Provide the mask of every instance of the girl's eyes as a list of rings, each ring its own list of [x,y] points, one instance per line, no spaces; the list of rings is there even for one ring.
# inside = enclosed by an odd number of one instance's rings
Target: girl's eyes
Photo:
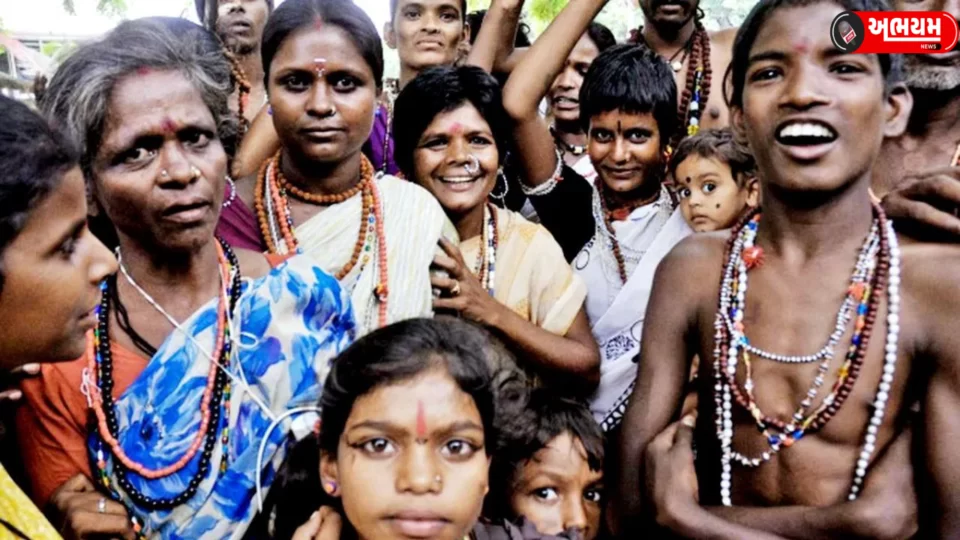
[[[597,142],[602,143],[608,142],[613,139],[612,133],[605,130],[596,130],[591,133],[591,137]]]
[[[376,438],[364,442],[361,446],[362,450],[370,454],[383,455],[389,453],[393,453],[395,450],[393,443],[383,438]]]
[[[467,458],[473,455],[477,451],[477,447],[467,441],[456,439],[446,443],[441,450],[441,454],[449,457],[462,458]]]
[[[705,193],[709,193],[713,192],[716,188],[716,184],[715,184],[711,182],[708,182],[703,185],[702,189]]]
[[[541,488],[533,491],[533,495],[539,499],[547,502],[556,500],[560,497],[556,489],[551,487],[547,487],[545,488]]]
[[[762,68],[754,72],[750,77],[750,81],[762,81],[771,80],[775,78],[780,75],[780,69],[772,67],[768,67],[766,68]]]
[[[79,239],[75,237],[71,237],[65,241],[59,246],[57,250],[60,255],[65,259],[69,260],[76,251],[78,240]]]
[[[588,501],[596,503],[600,503],[602,496],[601,491],[596,489],[587,490],[584,494],[584,498]]]
[[[304,91],[310,87],[312,83],[311,79],[303,75],[292,75],[283,79],[281,83],[283,87],[292,92],[299,92]]]
[[[683,188],[678,191],[678,194],[682,199],[689,198],[691,194],[691,192],[689,188]]]

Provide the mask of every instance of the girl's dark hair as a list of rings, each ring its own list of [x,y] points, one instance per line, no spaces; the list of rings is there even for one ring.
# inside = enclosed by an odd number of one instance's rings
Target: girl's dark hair
[[[319,22],[340,28],[348,36],[371,69],[378,89],[382,88],[384,65],[382,46],[380,37],[375,26],[365,11],[349,0],[286,0],[271,14],[265,27],[261,51],[265,82],[268,86],[271,64],[278,50],[289,35],[305,27],[311,26]]]
[[[272,486],[261,516],[251,529],[258,537],[288,538],[322,505],[338,507],[339,503],[325,494],[321,488],[319,473],[320,452],[336,457],[340,438],[357,399],[379,388],[409,380],[431,370],[441,369],[450,375],[461,389],[472,397],[479,411],[484,429],[485,450],[491,456],[499,444],[499,426],[504,412],[516,410],[511,404],[525,401],[525,384],[520,374],[513,369],[514,361],[508,352],[485,331],[474,325],[447,316],[433,319],[411,319],[382,328],[362,337],[335,359],[325,383],[320,403],[322,408],[320,435],[304,438],[291,449]]]
[[[601,53],[617,44],[617,42],[611,30],[601,23],[595,22],[591,22],[587,29],[586,34],[598,49]]]
[[[466,19],[471,31],[470,38],[471,45],[475,43],[488,10],[482,9],[467,14]],[[514,47],[519,48],[531,47],[530,32],[530,27],[525,23],[520,23],[517,28],[517,32],[514,43]]]
[[[401,92],[395,102],[394,121],[395,160],[402,172],[409,178],[414,179],[414,152],[423,134],[438,114],[454,110],[465,104],[473,105],[489,125],[499,153],[501,164],[506,156],[508,143],[511,139],[511,124],[502,104],[500,85],[494,77],[480,68],[472,66],[451,67],[441,66],[427,69],[410,82]]]
[[[3,276],[2,253],[21,232],[31,211],[58,186],[67,172],[79,164],[79,153],[71,141],[56,130],[51,128],[45,120],[22,103],[0,95],[0,292],[4,282]]]
[[[744,21],[737,33],[734,41],[732,59],[725,75],[724,88],[724,99],[729,107],[742,107],[742,98],[750,52],[763,25],[778,9],[808,6],[821,3],[830,3],[840,6],[846,11],[889,11],[888,4],[883,0],[760,0],[754,7]],[[886,90],[903,80],[902,57],[896,54],[878,54]]]
[[[490,475],[491,496],[486,498],[484,516],[491,519],[502,519],[511,520],[515,518],[510,507],[510,495],[515,488],[518,476],[526,462],[558,436],[568,433],[582,444],[587,456],[588,465],[592,471],[602,471],[604,456],[604,435],[592,416],[587,405],[580,401],[558,396],[555,388],[539,388],[531,393],[525,407],[517,411],[510,420],[502,425],[500,446],[492,459]]]
[[[697,134],[683,139],[671,156],[669,166],[670,174],[675,176],[677,167],[687,158],[694,155],[704,158],[714,158],[727,165],[730,169],[734,180],[740,188],[744,187],[748,179],[756,176],[756,163],[748,148],[744,145],[738,142],[730,128],[700,130]]]
[[[651,113],[658,124],[661,146],[665,147],[677,129],[677,95],[676,84],[672,70],[661,56],[645,46],[633,44],[619,44],[611,47],[601,53],[590,66],[580,91],[580,121],[587,129],[592,118],[600,114],[617,110],[629,113]]]

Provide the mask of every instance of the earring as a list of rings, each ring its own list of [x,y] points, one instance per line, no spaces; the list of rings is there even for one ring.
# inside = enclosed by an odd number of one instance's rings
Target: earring
[[[267,104],[267,112],[268,116],[273,116],[273,112],[272,105]]]
[[[509,192],[509,182],[507,178],[504,173],[502,166],[498,171],[496,184],[498,184],[502,181],[504,188],[503,193],[498,195],[494,193],[496,185],[489,195],[489,197],[500,202],[503,205],[505,205],[507,195]]]
[[[329,495],[334,496],[337,494],[338,486],[336,482],[330,481],[324,481],[323,484],[323,488],[325,492]]]

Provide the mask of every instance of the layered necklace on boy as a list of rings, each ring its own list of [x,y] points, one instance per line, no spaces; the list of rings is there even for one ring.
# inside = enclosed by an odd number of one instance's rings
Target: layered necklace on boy
[[[733,462],[745,467],[758,467],[805,436],[823,428],[838,411],[852,391],[864,361],[882,295],[886,291],[888,300],[887,329],[883,373],[873,405],[873,411],[858,461],[848,499],[854,500],[861,490],[869,461],[875,449],[876,436],[883,419],[895,371],[899,326],[900,253],[893,227],[878,206],[874,206],[874,221],[861,249],[833,330],[823,348],[813,354],[800,356],[781,355],[765,351],[751,344],[744,325],[745,306],[749,272],[762,264],[763,251],[755,242],[760,219],[759,211],[752,213],[735,229],[727,245],[718,312],[715,323],[714,371],[715,383],[714,390],[716,430],[721,452],[721,500],[724,505],[731,505],[731,472]],[[788,365],[819,363],[814,380],[791,418],[786,421],[764,415],[755,399],[756,385],[752,378],[751,360],[757,357]],[[755,457],[746,456],[732,449],[734,430],[732,417],[734,403],[748,411],[770,448]],[[840,342],[851,320],[854,324],[853,334],[846,355],[837,372],[837,380],[816,408],[812,408]],[[740,363],[744,368],[744,381],[742,390],[736,378]]]
[[[230,412],[231,386],[228,371],[233,354],[230,320],[241,293],[241,276],[238,262],[230,247],[222,241],[217,244],[219,268],[222,287],[218,297],[216,341],[200,406],[200,425],[188,450],[173,464],[157,469],[151,469],[135,461],[126,454],[119,441],[120,433],[118,418],[113,396],[114,386],[112,358],[109,331],[111,300],[115,295],[109,289],[117,286],[114,280],[105,281],[101,286],[102,294],[101,302],[97,309],[98,325],[94,330],[91,345],[89,372],[95,377],[96,389],[89,397],[96,426],[92,433],[96,450],[95,455],[91,456],[98,483],[108,489],[116,500],[122,500],[107,471],[107,452],[113,457],[113,472],[117,480],[117,485],[136,505],[149,511],[168,510],[186,503],[195,495],[200,484],[210,471],[212,456],[219,440],[223,452],[219,470],[220,475],[227,470],[229,458],[229,428],[222,421],[229,422]],[[144,494],[133,486],[127,476],[132,472],[147,480],[163,479],[182,471],[200,452],[194,475],[187,482],[183,491],[169,498],[157,499]],[[121,271],[134,287],[179,330],[184,331],[157,303],[144,292],[121,265]],[[142,524],[131,510],[134,529],[139,536]]]
[[[643,206],[654,203],[664,197],[664,191],[662,187],[654,194],[648,198],[632,201],[615,209],[611,209],[605,193],[606,189],[602,180],[598,177],[594,184],[595,189],[593,214],[597,227],[598,237],[606,239],[616,263],[621,286],[626,284],[630,273],[624,253],[624,248],[616,236],[613,222],[627,220],[632,212]],[[663,204],[658,210],[656,227],[658,231],[666,222],[673,210],[673,206],[669,204]],[[635,260],[639,260],[645,254],[632,249]]]
[[[270,253],[282,254],[300,252],[300,247],[294,232],[294,226],[288,195],[307,203],[319,206],[328,206],[342,203],[358,195],[362,197],[362,208],[358,235],[350,260],[333,276],[340,282],[356,269],[361,272],[368,263],[373,263],[377,272],[377,283],[374,290],[378,306],[378,322],[381,327],[387,325],[388,285],[387,247],[384,226],[382,198],[374,176],[373,166],[367,158],[361,155],[361,168],[359,182],[347,191],[331,195],[317,195],[303,190],[287,180],[282,173],[280,165],[280,151],[271,159],[266,161],[261,168],[256,184],[254,200],[260,228]]]

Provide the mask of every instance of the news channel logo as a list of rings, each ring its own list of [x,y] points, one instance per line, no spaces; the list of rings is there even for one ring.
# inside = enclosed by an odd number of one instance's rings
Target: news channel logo
[[[857,50],[863,42],[865,37],[865,31],[864,24],[861,18],[851,11],[844,11],[833,20],[831,27],[831,38],[834,45],[839,49],[847,53],[851,53]]]

